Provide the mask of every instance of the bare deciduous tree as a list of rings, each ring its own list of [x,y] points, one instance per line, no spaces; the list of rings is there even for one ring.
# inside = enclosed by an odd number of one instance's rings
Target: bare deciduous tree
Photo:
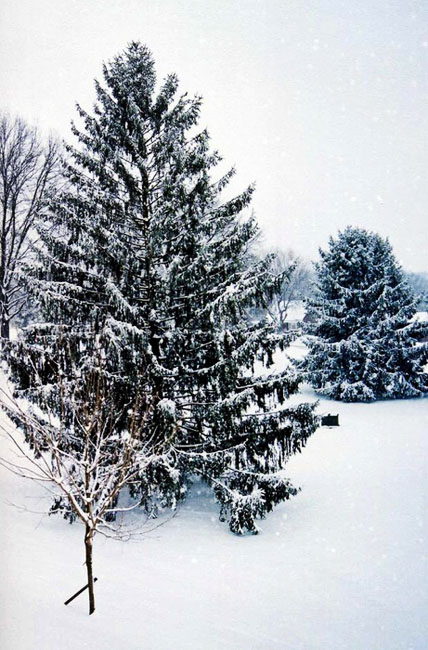
[[[272,263],[272,270],[277,276],[287,271],[288,273],[281,285],[280,291],[276,293],[268,306],[268,311],[272,319],[277,322],[279,329],[284,329],[288,311],[291,303],[296,300],[303,300],[309,296],[313,275],[310,266],[291,249],[286,250],[273,250],[274,256]]]
[[[28,126],[20,117],[12,119],[6,114],[0,114],[0,203],[1,207],[0,224],[0,336],[9,339],[11,321],[20,311],[23,305],[24,296],[16,276],[29,251],[32,229],[36,218],[42,216],[50,190],[53,186],[58,170],[58,144],[51,138],[45,148],[41,143],[37,130]]]
[[[132,510],[140,505],[141,497],[132,498],[127,490],[127,502],[120,504],[119,495],[125,487],[131,488],[141,474],[160,458],[166,447],[170,446],[173,432],[169,440],[159,441],[149,440],[144,435],[145,422],[151,412],[150,402],[137,397],[126,413],[129,428],[125,434],[117,435],[117,420],[123,417],[123,411],[115,408],[115,399],[106,389],[102,358],[87,376],[82,388],[69,390],[60,373],[58,377],[60,397],[64,410],[75,419],[73,429],[66,427],[61,419],[50,415],[48,410],[32,412],[28,404],[22,403],[10,392],[0,387],[0,401],[11,422],[0,425],[17,453],[17,459],[0,458],[0,464],[19,476],[44,484],[54,497],[54,505],[50,511],[62,511],[67,518],[80,520],[83,524],[89,599],[89,615],[95,611],[93,563],[93,542],[96,532],[117,538],[128,532],[117,520],[116,514]],[[24,442],[20,429],[24,431],[25,438]]]

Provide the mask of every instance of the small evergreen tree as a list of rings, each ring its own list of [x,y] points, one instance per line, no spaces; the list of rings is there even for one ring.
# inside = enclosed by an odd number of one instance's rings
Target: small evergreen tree
[[[142,506],[154,515],[158,504],[172,506],[184,496],[192,476],[198,474],[211,484],[233,532],[256,531],[255,519],[297,491],[282,474],[288,456],[301,448],[317,426],[312,405],[281,406],[286,398],[298,390],[298,378],[292,369],[276,374],[255,372],[256,364],[271,366],[273,350],[288,343],[265,322],[247,324],[246,310],[267,300],[281,281],[270,272],[271,258],[247,265],[247,250],[259,231],[253,218],[241,219],[241,212],[249,205],[253,188],[222,204],[220,194],[233,175],[233,170],[215,182],[210,174],[221,158],[210,150],[207,132],[195,133],[201,100],[179,95],[176,75],[169,75],[156,96],[153,58],[147,48],[134,42],[103,69],[105,85],[96,83],[97,101],[92,116],[79,108],[83,130],[73,129],[80,146],[68,148],[70,160],[65,169],[70,187],[52,202],[50,222],[39,228],[42,244],[37,265],[28,270],[28,288],[40,298],[43,321],[26,327],[19,342],[10,346],[9,360],[18,389],[34,402],[51,410],[65,422],[71,440],[76,435],[73,414],[60,399],[54,379],[59,370],[73,394],[101,353],[107,390],[120,397],[116,412],[124,413],[138,395],[141,411],[148,414],[140,433],[147,440],[169,450],[141,470],[139,488]],[[118,436],[126,434],[127,420],[124,416],[115,423]],[[78,367],[69,365],[68,358],[79,359]],[[64,336],[70,353],[64,354]]]
[[[307,329],[314,337],[308,340],[309,353],[300,365],[306,377],[319,392],[332,398],[347,401],[367,401],[383,398],[418,397],[428,392],[428,374],[422,370],[428,356],[427,345],[419,342],[428,328],[412,320],[415,310],[414,299],[387,240],[374,233],[348,226],[336,239],[330,238],[328,251],[320,251],[321,261],[315,265],[317,273],[317,295],[308,305],[314,321]]]
[[[406,272],[405,277],[412,291],[415,296],[416,302],[416,307],[418,311],[428,311],[428,272]]]

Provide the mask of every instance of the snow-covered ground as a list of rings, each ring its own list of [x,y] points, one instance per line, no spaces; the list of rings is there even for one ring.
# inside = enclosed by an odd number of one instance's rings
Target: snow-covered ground
[[[65,608],[63,601],[85,583],[82,528],[42,514],[49,504],[42,489],[0,469],[0,540],[1,548],[0,647],[9,650],[99,650],[426,650],[428,644],[427,508],[428,504],[428,399],[358,404],[346,404],[321,400],[319,412],[339,413],[340,428],[319,428],[302,454],[289,461],[289,478],[304,489],[299,495],[276,509],[263,523],[260,536],[235,537],[218,520],[218,509],[209,495],[195,485],[192,496],[173,519],[153,532],[125,543],[96,537],[95,560],[97,611],[89,618],[85,594]],[[306,387],[302,397],[313,400],[314,394]],[[1,438],[0,455],[8,444]]]

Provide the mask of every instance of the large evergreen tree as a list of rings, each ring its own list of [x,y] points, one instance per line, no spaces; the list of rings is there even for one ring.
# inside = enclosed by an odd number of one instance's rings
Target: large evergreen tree
[[[327,251],[320,250],[321,261],[315,265],[317,273],[317,295],[308,305],[314,321],[307,329],[314,336],[308,339],[309,353],[300,365],[307,378],[319,392],[330,397],[347,401],[367,401],[383,398],[416,397],[428,393],[428,374],[422,370],[428,356],[428,345],[420,342],[426,333],[427,327],[411,320],[415,310],[415,301],[388,241],[377,234],[359,228],[347,227],[336,239],[330,238]]]
[[[269,258],[248,266],[247,251],[258,231],[254,218],[242,219],[241,212],[249,205],[253,188],[224,203],[220,194],[233,175],[233,170],[215,182],[210,175],[221,157],[210,151],[207,132],[196,132],[201,100],[178,94],[177,76],[169,75],[157,94],[153,59],[147,48],[135,42],[104,67],[104,85],[96,83],[97,100],[92,115],[79,108],[83,127],[73,127],[79,145],[68,148],[69,160],[65,168],[69,186],[52,204],[49,223],[39,224],[41,244],[37,265],[28,270],[27,287],[40,298],[43,321],[25,328],[18,343],[10,345],[9,361],[18,389],[36,404],[50,410],[66,423],[68,440],[75,440],[75,424],[64,399],[59,399],[56,378],[60,372],[62,393],[68,385],[70,396],[102,357],[104,381],[115,395],[117,436],[125,434],[129,424],[126,406],[139,400],[142,414],[141,435],[164,450],[140,474],[141,506],[154,513],[158,505],[172,505],[184,495],[193,475],[200,475],[212,486],[221,505],[221,513],[234,532],[256,531],[255,517],[262,517],[277,503],[297,492],[282,472],[288,456],[301,448],[317,426],[312,405],[287,406],[284,401],[299,388],[295,371],[261,373],[257,368],[271,365],[273,350],[288,343],[265,322],[249,324],[245,314],[251,306],[263,304],[282,280],[271,275]]]

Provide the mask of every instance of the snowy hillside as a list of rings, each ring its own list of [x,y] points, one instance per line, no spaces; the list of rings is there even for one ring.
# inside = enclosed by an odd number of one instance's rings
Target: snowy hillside
[[[423,650],[428,646],[426,541],[428,482],[428,400],[398,400],[368,404],[345,404],[321,400],[319,412],[340,413],[340,428],[319,428],[303,454],[289,461],[289,477],[304,491],[275,510],[262,525],[263,532],[257,536],[236,537],[218,519],[218,509],[197,485],[192,496],[173,519],[153,532],[125,543],[96,537],[94,554],[98,611],[89,618],[84,594],[66,608],[62,602],[85,583],[82,531],[78,524],[71,526],[59,518],[43,516],[48,502],[42,489],[1,470],[1,647],[10,650],[70,650],[78,648],[129,650]],[[304,399],[315,397],[307,388]],[[8,447],[1,438],[1,454]]]

